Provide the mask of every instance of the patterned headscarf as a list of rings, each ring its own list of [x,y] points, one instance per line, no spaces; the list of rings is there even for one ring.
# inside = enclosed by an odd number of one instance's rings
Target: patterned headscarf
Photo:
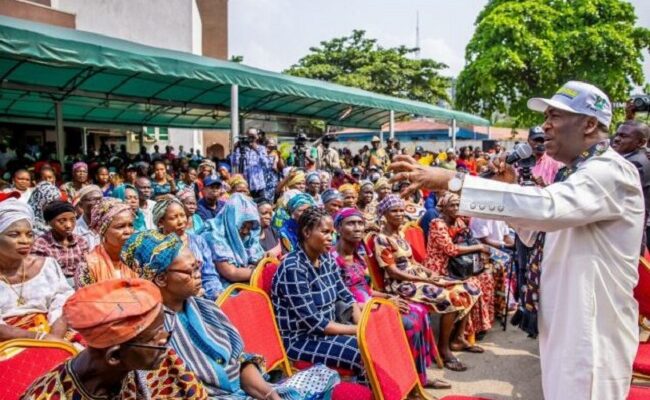
[[[139,276],[145,279],[150,279],[159,274],[164,273],[181,251],[183,244],[182,240],[174,233],[165,235],[155,230],[148,230],[133,234],[126,242],[123,246],[120,255],[121,260],[132,269],[137,272]]]
[[[377,215],[381,218],[386,212],[395,207],[399,206],[404,207],[405,204],[402,198],[394,194],[388,194],[377,206]]]
[[[334,226],[337,230],[338,229],[344,220],[351,217],[356,216],[357,216],[363,219],[364,217],[362,213],[356,208],[352,208],[348,207],[350,208],[344,208],[339,211],[336,216],[334,220]]]
[[[80,162],[74,163],[72,169],[73,172],[77,170],[77,169],[84,168],[87,170],[88,170],[88,166],[85,162],[81,161]]]
[[[172,204],[176,204],[180,206],[180,207],[184,209],[183,204],[179,200],[174,197],[169,196],[157,202],[152,209],[152,221],[154,226],[158,226],[159,221],[163,218],[168,208]]]
[[[291,215],[295,210],[304,205],[314,206],[315,204],[312,196],[308,194],[304,193],[299,193],[290,198],[287,204],[287,210]]]
[[[248,189],[248,183],[242,174],[236,174],[232,175],[228,182],[228,186],[229,185],[231,189],[234,189],[236,185],[243,184],[245,184]]]
[[[306,177],[304,172],[302,171],[297,171],[293,177],[287,182],[287,186],[290,188],[300,183],[305,183],[306,181]]]
[[[36,186],[29,199],[28,204],[32,209],[34,213],[34,233],[38,236],[47,232],[51,229],[44,219],[43,212],[45,205],[52,201],[61,199],[61,193],[57,187],[51,183],[43,181]]]
[[[101,195],[103,195],[103,192],[99,186],[92,184],[88,185],[86,185],[82,187],[79,191],[77,191],[74,199],[73,200],[73,204],[75,204],[79,202],[82,198],[91,193],[95,193],[96,192],[100,194]]]
[[[339,191],[335,189],[328,189],[321,193],[321,199],[324,205],[334,200],[342,200],[342,197]]]
[[[13,223],[21,220],[25,220],[29,223],[30,227],[33,227],[33,223],[34,215],[31,207],[24,203],[14,198],[11,198],[0,202],[0,233],[5,232]]]
[[[390,185],[388,179],[384,177],[380,177],[375,183],[374,186],[374,190],[377,191],[385,187],[390,189]]]
[[[244,267],[257,262],[262,258],[264,252],[259,241],[261,231],[259,214],[255,203],[241,193],[234,193],[226,202],[222,209],[215,218],[207,221],[207,230],[203,235],[216,257],[215,262],[226,261],[240,267]],[[239,231],[245,222],[252,222],[253,226],[248,237],[241,238]]]
[[[112,198],[103,198],[100,202],[93,206],[91,213],[91,220],[89,228],[101,236],[103,236],[114,218],[119,214],[126,211],[132,211],[130,206],[118,199]]]
[[[340,185],[338,189],[340,193],[346,192],[347,191],[351,191],[355,193],[357,193],[357,191],[356,187],[352,184],[347,183],[347,184]]]
[[[319,182],[320,184],[321,178],[321,177],[318,171],[313,171],[306,175],[306,183],[309,184],[315,182]]]
[[[446,193],[442,196],[441,196],[437,203],[437,207],[440,211],[441,210],[445,207],[451,202],[455,200],[455,201],[459,201],[460,199],[459,195],[455,193],[451,192],[444,192]]]
[[[196,195],[194,190],[190,187],[187,187],[177,193],[176,196],[180,201],[184,201],[192,197],[195,201],[196,199]]]

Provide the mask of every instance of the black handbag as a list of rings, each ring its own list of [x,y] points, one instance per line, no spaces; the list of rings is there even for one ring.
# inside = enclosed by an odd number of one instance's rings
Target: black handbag
[[[473,276],[479,275],[485,268],[481,259],[480,252],[472,252],[450,258],[448,262],[448,274],[450,278],[458,280],[465,280]],[[480,244],[480,241],[474,238],[467,232],[467,233],[459,235],[455,243],[460,245],[469,246]]]

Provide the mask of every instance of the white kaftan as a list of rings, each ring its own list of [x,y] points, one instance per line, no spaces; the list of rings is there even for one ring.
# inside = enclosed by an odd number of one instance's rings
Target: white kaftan
[[[544,397],[548,400],[624,400],[629,390],[633,363],[638,344],[638,305],[632,294],[638,280],[639,247],[644,227],[644,201],[636,167],[609,148],[601,155],[596,155],[582,163],[564,182],[555,183],[545,188],[523,187],[467,176],[461,193],[460,214],[503,220],[515,227],[523,240],[532,246],[536,231],[547,231],[540,280],[539,339]]]

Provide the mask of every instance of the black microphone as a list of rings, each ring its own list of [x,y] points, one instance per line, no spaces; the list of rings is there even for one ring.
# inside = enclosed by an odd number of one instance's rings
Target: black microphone
[[[517,144],[514,148],[512,152],[508,154],[505,160],[506,163],[511,165],[521,160],[525,160],[532,156],[533,150],[530,145],[526,142]],[[490,178],[495,175],[495,171],[490,170],[480,174],[480,177],[485,178]]]

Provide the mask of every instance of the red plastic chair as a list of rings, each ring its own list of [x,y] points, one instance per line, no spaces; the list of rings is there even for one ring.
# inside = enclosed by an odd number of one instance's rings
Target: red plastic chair
[[[650,262],[646,258],[642,257],[639,262],[639,280],[634,292],[634,296],[639,304],[639,316],[650,320]]]
[[[629,394],[627,398],[627,400],[646,400],[650,399],[650,387],[642,386],[638,386],[632,385]]]
[[[633,377],[646,380],[650,380],[650,341],[645,343],[640,343],[637,353],[634,360],[633,367]]]
[[[416,221],[410,221],[403,227],[402,232],[406,241],[410,244],[412,251],[413,259],[417,262],[421,264],[425,261],[427,252],[426,247],[426,243],[423,230]]]
[[[280,265],[280,261],[276,258],[266,257],[259,262],[252,275],[250,280],[251,286],[261,289],[270,297],[271,296],[273,279]]]
[[[372,289],[383,292],[385,289],[385,282],[383,272],[379,266],[376,258],[375,249],[375,234],[371,234],[366,237],[367,261],[368,270],[371,280]]]
[[[450,396],[446,396],[440,399],[441,400],[491,400],[486,398],[481,397],[465,396],[452,395]]]
[[[7,400],[18,399],[31,384],[38,378],[53,369],[73,356],[77,354],[77,350],[71,345],[65,343],[26,339],[18,339],[4,342],[0,344],[0,388],[0,399]]]
[[[217,298],[217,303],[239,332],[243,340],[246,352],[264,355],[269,371],[280,368],[287,376],[291,376],[291,369],[276,322],[270,299],[263,290],[242,284],[232,284]]]

